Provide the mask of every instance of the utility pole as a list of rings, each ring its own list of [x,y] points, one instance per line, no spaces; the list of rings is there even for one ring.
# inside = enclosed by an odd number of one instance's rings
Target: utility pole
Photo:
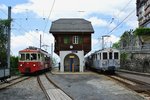
[[[42,38],[40,33],[40,51],[41,49],[41,38]]]
[[[42,45],[41,47],[43,47],[46,52],[48,50],[46,49],[50,46],[46,45]]]
[[[10,51],[11,37],[11,7],[9,5],[8,10],[8,19],[10,22],[9,26],[8,27],[8,42],[7,55],[8,58],[7,59],[8,69],[10,69]]]
[[[108,35],[103,35],[102,38],[102,49],[104,49],[104,37],[111,37]]]
[[[53,43],[51,43],[51,55],[53,58]]]

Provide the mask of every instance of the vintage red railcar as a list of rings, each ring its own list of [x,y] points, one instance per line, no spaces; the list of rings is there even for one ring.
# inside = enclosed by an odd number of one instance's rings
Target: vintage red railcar
[[[31,74],[46,70],[50,70],[51,68],[51,58],[50,54],[47,54],[49,53],[39,48],[34,47],[30,47],[28,48],[27,48],[23,50],[19,51],[19,59],[18,68],[20,72],[20,73],[25,74]]]

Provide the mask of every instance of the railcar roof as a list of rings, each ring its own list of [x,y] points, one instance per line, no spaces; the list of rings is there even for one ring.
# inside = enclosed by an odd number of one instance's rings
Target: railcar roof
[[[95,53],[108,51],[112,50],[113,51],[119,52],[119,50],[118,49],[110,48],[105,48],[107,49],[102,49],[94,52],[89,55],[91,55],[95,54]]]
[[[37,52],[36,53],[40,52],[46,55],[51,55],[47,53],[49,52],[43,50],[39,48],[34,47],[30,47],[19,51],[19,53],[24,52],[31,52],[29,53],[33,52]]]

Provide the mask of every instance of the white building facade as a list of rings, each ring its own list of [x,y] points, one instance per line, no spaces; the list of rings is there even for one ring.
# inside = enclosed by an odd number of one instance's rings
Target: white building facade
[[[73,72],[80,71],[78,72],[83,72],[84,70],[84,64],[85,66],[84,62],[85,64],[84,59],[84,51],[60,51],[60,60],[61,58],[60,65],[60,71],[63,72],[67,70],[69,70]]]

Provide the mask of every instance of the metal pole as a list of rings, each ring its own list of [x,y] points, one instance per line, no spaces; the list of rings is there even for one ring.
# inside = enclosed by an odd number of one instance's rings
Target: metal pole
[[[104,49],[104,36],[102,36],[102,49]]]
[[[102,49],[104,49],[104,37],[111,37],[108,35],[103,35],[102,38]]]
[[[7,55],[8,59],[7,57],[8,68],[10,68],[10,51],[11,37],[11,23],[10,23],[8,27],[8,49],[7,47],[8,51],[7,54],[8,56]],[[11,22],[11,7],[9,5],[8,10],[8,20]]]
[[[41,33],[40,35],[40,51],[41,49]]]
[[[53,57],[53,42],[51,45],[51,57]]]

